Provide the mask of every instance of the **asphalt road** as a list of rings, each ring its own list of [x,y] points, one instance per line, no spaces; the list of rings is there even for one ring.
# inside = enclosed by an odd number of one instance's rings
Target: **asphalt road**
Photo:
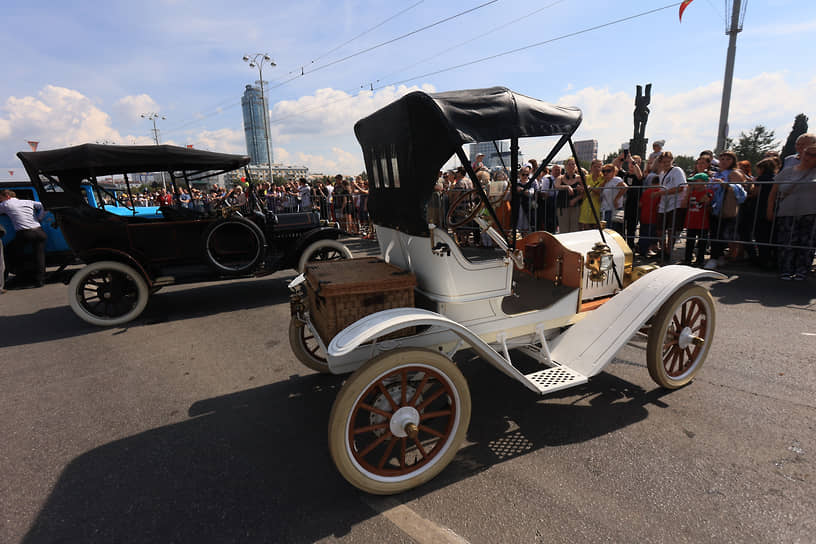
[[[327,451],[326,419],[343,378],[317,375],[297,363],[287,344],[287,281],[295,274],[283,272],[266,278],[166,288],[154,297],[142,317],[125,328],[99,329],[80,322],[67,306],[64,284],[0,295],[0,542],[367,542],[456,541],[491,542],[813,542],[816,534],[816,282],[780,282],[768,276],[744,274],[711,286],[718,310],[715,344],[697,381],[683,389],[668,393],[654,386],[645,367],[644,341],[634,339],[605,371],[585,385],[542,399],[467,353],[457,357],[471,387],[474,408],[467,440],[452,464],[431,483],[389,500],[357,492],[335,471]]]

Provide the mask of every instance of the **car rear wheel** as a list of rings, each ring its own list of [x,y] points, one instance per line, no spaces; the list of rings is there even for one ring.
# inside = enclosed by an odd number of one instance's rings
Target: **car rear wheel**
[[[74,274],[68,286],[69,305],[79,318],[91,324],[99,326],[114,326],[128,322],[139,316],[147,305],[150,293],[145,280],[137,270],[126,264],[113,261],[97,261],[86,266]]]
[[[353,257],[351,251],[343,244],[335,240],[326,239],[319,240],[309,245],[303,252],[299,260],[297,271],[301,273],[305,271],[305,267],[308,262],[315,261],[326,261],[348,259]]]
[[[329,371],[326,354],[308,326],[297,318],[292,318],[289,327],[289,338],[290,346],[297,359],[307,367],[321,373],[328,373]]]

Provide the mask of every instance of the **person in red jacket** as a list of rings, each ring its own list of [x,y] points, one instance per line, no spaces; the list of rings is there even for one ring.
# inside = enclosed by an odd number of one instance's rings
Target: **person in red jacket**
[[[713,198],[713,191],[707,187],[709,176],[705,173],[697,173],[688,179],[690,192],[685,223],[687,235],[684,264],[691,265],[695,247],[697,247],[697,256],[696,263],[699,267],[704,264],[710,225],[710,205]]]
[[[657,251],[657,239],[658,207],[660,202],[662,186],[658,185],[660,179],[656,174],[648,178],[651,183],[643,192],[640,197],[638,205],[640,209],[640,227],[638,243],[638,252],[645,257],[649,256],[650,250]]]

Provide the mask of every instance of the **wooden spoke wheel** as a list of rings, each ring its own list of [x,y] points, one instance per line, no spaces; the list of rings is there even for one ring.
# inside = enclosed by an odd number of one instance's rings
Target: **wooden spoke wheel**
[[[687,285],[678,290],[662,307],[653,319],[648,338],[647,351],[648,370],[652,378],[658,385],[670,389],[675,389],[683,386],[692,381],[701,368],[710,348],[715,326],[715,311],[714,302],[708,290],[696,285]]]
[[[480,197],[476,190],[471,189],[462,192],[452,199],[447,213],[446,220],[447,226],[451,228],[458,228],[473,220],[476,216],[484,207],[484,202]]]
[[[291,348],[297,359],[307,367],[321,373],[328,373],[329,371],[326,355],[317,339],[309,328],[299,319],[294,318],[290,321],[289,330],[289,340]]]
[[[388,352],[364,364],[346,381],[333,406],[329,422],[329,449],[337,468],[350,483],[364,491],[375,494],[391,494],[406,491],[435,477],[454,457],[466,433],[470,417],[471,402],[466,380],[457,367],[445,356],[427,349],[405,348]]]
[[[146,306],[150,294],[146,283],[141,274],[132,267],[123,263],[112,261],[98,261],[85,266],[74,274],[69,284],[68,291],[69,304],[77,316],[88,323],[99,326],[111,326],[118,325],[131,321],[140,315]]]

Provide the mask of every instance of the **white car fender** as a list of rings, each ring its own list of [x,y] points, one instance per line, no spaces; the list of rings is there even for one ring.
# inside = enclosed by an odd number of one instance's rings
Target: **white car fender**
[[[334,373],[333,362],[339,369],[343,359],[365,342],[409,327],[420,326],[436,326],[450,331],[458,336],[481,356],[500,370],[516,380],[523,380],[523,375],[477,335],[466,327],[438,313],[416,308],[396,308],[373,313],[355,322],[338,333],[331,341],[327,349],[329,367]]]
[[[630,285],[596,310],[591,311],[586,317],[550,342],[551,355],[553,360],[587,376],[596,375],[611,361],[619,350],[660,308],[679,288],[693,281],[706,278],[725,279],[723,275],[712,271],[680,265],[669,265],[648,273]]]

